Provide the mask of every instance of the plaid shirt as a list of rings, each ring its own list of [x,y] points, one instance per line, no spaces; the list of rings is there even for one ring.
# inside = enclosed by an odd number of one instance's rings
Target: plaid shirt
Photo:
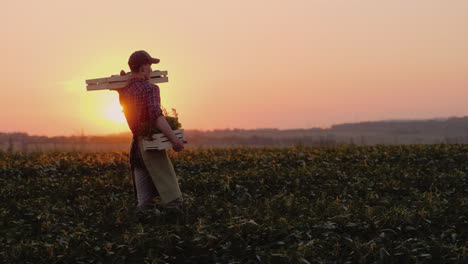
[[[141,136],[141,132],[142,124],[147,121],[153,121],[155,122],[158,117],[163,116],[163,113],[160,106],[160,92],[158,86],[149,82],[141,77],[129,78],[129,84],[125,87],[117,90],[119,94],[119,100],[124,112],[128,124],[133,136],[133,141],[130,152],[130,163],[133,169],[134,167],[145,168],[144,164],[137,141],[139,136]]]

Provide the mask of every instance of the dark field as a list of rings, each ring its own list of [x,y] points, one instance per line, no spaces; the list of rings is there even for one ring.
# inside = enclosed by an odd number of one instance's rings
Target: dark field
[[[399,145],[312,147],[297,146],[292,147],[189,149],[179,153],[169,152],[177,173],[186,204],[182,211],[169,211],[141,213],[134,211],[135,199],[129,176],[128,152],[104,152],[100,153],[66,152],[0,153],[0,263],[468,263],[468,144],[435,144],[431,145]]]

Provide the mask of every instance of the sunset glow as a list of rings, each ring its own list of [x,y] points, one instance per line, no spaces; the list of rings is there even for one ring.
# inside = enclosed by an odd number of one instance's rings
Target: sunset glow
[[[123,110],[121,106],[118,102],[116,102],[106,107],[106,111],[105,114],[109,119],[114,121],[117,123],[121,124],[125,124],[126,122],[126,120],[124,115]]]
[[[152,70],[168,70],[169,82],[159,85],[162,105],[167,109],[176,108],[184,129],[267,128],[291,129],[297,128],[327,127],[333,124],[377,120],[463,116],[468,114],[468,33],[468,1],[454,0],[449,2],[436,0],[394,1],[350,0],[284,1],[231,1],[167,2],[141,1],[94,1],[86,0],[74,2],[48,0],[37,2],[10,1],[3,4],[4,15],[0,16],[2,40],[0,44],[2,81],[0,104],[0,132],[22,131],[37,135],[69,135],[81,130],[88,134],[104,134],[129,131],[118,102],[118,94],[113,91],[86,91],[85,80],[119,74],[120,70],[130,71],[126,62],[133,51],[143,49],[162,61]]]

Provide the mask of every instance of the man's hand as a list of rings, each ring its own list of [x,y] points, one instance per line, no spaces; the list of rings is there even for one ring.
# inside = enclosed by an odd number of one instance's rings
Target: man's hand
[[[178,140],[174,142],[171,142],[173,147],[173,150],[177,152],[178,152],[184,149],[183,143],[180,139],[176,139]]]
[[[120,76],[124,76],[126,75],[125,71],[123,70],[122,69],[120,73]],[[119,89],[117,88],[113,89],[109,89],[109,90],[114,91],[118,91],[119,93]],[[111,77],[118,76],[119,76],[119,75],[111,75]]]

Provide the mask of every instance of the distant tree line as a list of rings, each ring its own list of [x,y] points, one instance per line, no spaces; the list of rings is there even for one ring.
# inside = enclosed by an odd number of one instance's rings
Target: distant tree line
[[[222,146],[288,146],[300,144],[313,146],[318,145],[357,144],[365,145],[380,144],[421,144],[444,143],[468,143],[468,116],[442,119],[420,120],[396,120],[339,124],[327,129],[318,128],[281,130],[275,128],[255,129],[219,129],[210,131],[192,130],[185,130],[185,137],[188,142],[187,147]],[[8,151],[27,151],[45,149],[59,150],[63,149],[80,150],[106,150],[113,149],[128,150],[132,136],[130,132],[110,135],[87,135],[83,133],[79,135],[50,137],[29,135],[21,132],[7,133],[0,133],[0,149]]]

